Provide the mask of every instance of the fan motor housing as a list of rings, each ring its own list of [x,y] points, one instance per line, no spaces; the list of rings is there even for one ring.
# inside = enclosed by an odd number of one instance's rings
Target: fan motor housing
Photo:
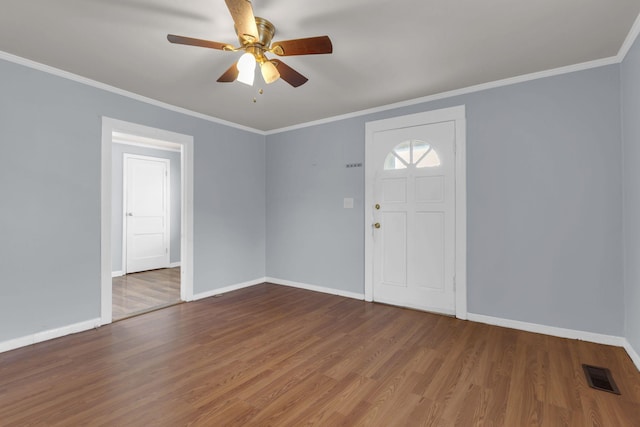
[[[264,50],[268,49],[273,38],[275,34],[275,26],[271,22],[266,19],[259,17],[255,17],[256,24],[258,32],[258,39],[252,42],[242,38],[243,37],[238,36],[239,42],[243,47],[258,46]],[[235,28],[236,33],[237,35],[237,28]]]

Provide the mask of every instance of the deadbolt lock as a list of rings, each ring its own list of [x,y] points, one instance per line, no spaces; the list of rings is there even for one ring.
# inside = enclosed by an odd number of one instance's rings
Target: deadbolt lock
[[[380,208],[380,204],[376,204],[375,207],[376,210],[379,210]]]

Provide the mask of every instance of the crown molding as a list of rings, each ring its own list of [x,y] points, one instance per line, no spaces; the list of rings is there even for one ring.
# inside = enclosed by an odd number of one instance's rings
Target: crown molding
[[[171,111],[226,126],[265,136],[265,132],[260,130],[193,111],[134,93],[69,72],[54,67],[21,57],[0,50],[0,59],[50,74],[119,95]]]
[[[616,57],[619,63],[623,61],[631,48],[638,37],[640,33],[640,14],[639,14],[631,28],[620,49]]]
[[[334,122],[386,111],[415,105],[458,96],[516,84],[570,73],[620,63],[618,56],[615,56],[596,60],[518,76],[472,86],[409,100],[335,116],[282,128],[270,130],[265,132],[266,136]]]

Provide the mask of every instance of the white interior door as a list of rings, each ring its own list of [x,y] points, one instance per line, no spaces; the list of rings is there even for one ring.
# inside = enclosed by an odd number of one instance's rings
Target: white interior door
[[[373,228],[373,300],[403,306],[455,315],[455,291],[454,286],[455,264],[455,146],[456,129],[454,120],[436,123],[382,130],[373,133],[371,164],[366,166],[373,169],[373,193],[374,205],[372,210]]]
[[[169,220],[169,160],[158,158],[125,154],[124,159],[124,187],[125,261],[125,273],[129,273],[160,268],[168,268],[170,263],[169,246],[170,239]]]

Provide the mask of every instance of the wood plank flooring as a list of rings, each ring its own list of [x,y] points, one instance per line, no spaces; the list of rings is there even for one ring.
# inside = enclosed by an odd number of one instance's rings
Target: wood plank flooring
[[[0,354],[0,426],[48,425],[59,426],[268,426],[531,426],[640,426],[640,375],[623,349],[500,328],[447,317],[269,284],[264,284],[199,301],[173,306],[86,332]],[[610,368],[622,394],[618,396],[588,388],[580,365],[584,363]]]
[[[119,320],[180,302],[180,267],[160,269],[130,274],[112,279],[112,311],[114,320]]]

